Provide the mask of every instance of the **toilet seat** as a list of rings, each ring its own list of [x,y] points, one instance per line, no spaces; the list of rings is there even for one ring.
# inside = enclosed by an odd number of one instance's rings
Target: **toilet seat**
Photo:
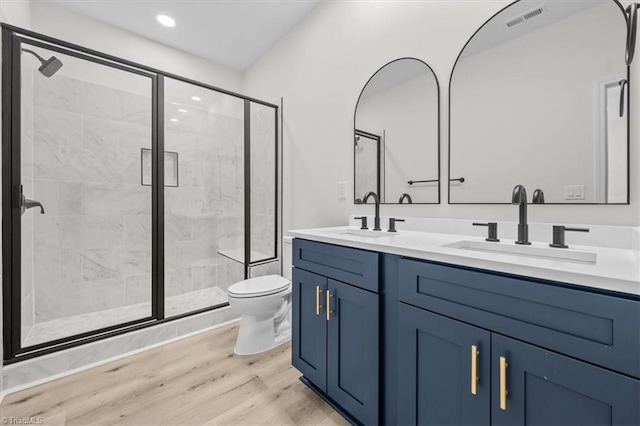
[[[241,281],[232,285],[228,289],[228,293],[230,297],[239,298],[251,298],[270,295],[278,293],[288,289],[290,284],[290,280],[278,275],[269,275]]]

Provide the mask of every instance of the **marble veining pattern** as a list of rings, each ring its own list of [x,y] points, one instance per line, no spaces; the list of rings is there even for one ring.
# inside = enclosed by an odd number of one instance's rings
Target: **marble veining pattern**
[[[144,281],[139,278],[151,274],[151,188],[140,186],[140,149],[151,147],[151,102],[145,102],[144,97],[118,89],[59,75],[48,80],[36,73],[33,79],[33,130],[32,157],[26,159],[33,173],[33,197],[43,203],[47,214],[39,215],[33,209],[24,217],[34,225],[32,266],[34,279],[33,305],[35,334],[26,332],[33,339],[44,325],[83,315],[101,315],[138,302],[127,300],[127,280],[135,276],[150,294],[151,282],[150,277]],[[147,78],[132,75],[131,79],[150,84]],[[114,314],[113,321],[118,322],[119,316]]]

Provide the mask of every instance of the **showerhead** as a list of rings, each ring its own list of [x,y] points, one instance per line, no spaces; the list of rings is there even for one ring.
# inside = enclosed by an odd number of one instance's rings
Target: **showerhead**
[[[63,64],[59,59],[53,56],[42,63],[42,65],[37,69],[46,77],[50,77],[56,73],[63,65]]]
[[[35,52],[31,50],[22,48],[22,51],[30,53],[40,61],[41,65],[38,69],[40,73],[46,77],[50,77],[54,75],[63,65],[62,61],[57,58],[53,56],[46,60],[39,55]]]

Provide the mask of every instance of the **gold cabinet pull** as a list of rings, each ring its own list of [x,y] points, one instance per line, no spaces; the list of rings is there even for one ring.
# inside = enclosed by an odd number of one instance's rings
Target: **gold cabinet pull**
[[[471,394],[476,396],[477,392],[477,384],[479,380],[477,369],[477,365],[478,357],[480,354],[476,345],[472,345],[471,348]]]
[[[334,297],[333,296],[329,290],[327,290],[326,295],[326,320],[328,321],[330,320],[330,316],[334,311],[330,309],[330,298]]]
[[[320,314],[321,308],[324,306],[320,304],[320,293],[322,293],[320,286],[317,286],[316,289],[316,315],[319,316]]]
[[[508,396],[507,385],[506,372],[508,366],[506,357],[502,356],[499,358],[500,362],[500,409],[506,411],[507,407],[507,394]]]

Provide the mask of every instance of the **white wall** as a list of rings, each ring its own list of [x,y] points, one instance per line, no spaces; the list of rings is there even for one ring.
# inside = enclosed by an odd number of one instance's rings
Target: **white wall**
[[[450,74],[457,55],[472,34],[488,19],[511,1],[459,1],[399,2],[323,2],[273,48],[245,73],[245,92],[257,97],[269,99],[284,96],[284,229],[303,228],[346,224],[348,213],[371,213],[373,206],[353,205],[353,196],[338,200],[337,181],[353,181],[353,111],[361,89],[368,79],[381,65],[400,57],[414,57],[424,60],[433,68],[440,82],[443,94],[447,93]],[[640,150],[637,143],[640,138],[640,123],[636,119],[631,128],[631,206],[530,206],[530,220],[544,222],[640,225]],[[517,214],[515,206],[471,205],[442,205],[430,206],[383,206],[384,215],[513,220]],[[447,176],[447,122],[448,98],[443,95],[440,120],[442,130],[441,177]],[[640,104],[640,85],[633,85],[632,105]],[[630,75],[634,81],[640,79],[640,61],[636,60]],[[447,184],[442,182],[443,200],[446,204]],[[619,25],[625,25],[621,15]]]
[[[576,203],[596,203],[596,153],[599,140],[596,125],[597,82],[604,79],[620,80],[627,77],[624,63],[626,28],[621,23],[621,14],[613,3],[604,3],[489,49],[461,59],[456,66],[451,93],[452,177],[464,176],[466,180],[463,185],[452,186],[451,202],[509,202],[513,186],[523,183],[531,194],[535,188],[542,188],[547,203],[565,202],[564,187],[568,185],[585,185],[585,199]],[[626,202],[626,173],[624,173],[623,198],[612,198],[613,202]],[[626,148],[626,124],[620,139]],[[626,164],[626,156],[619,164]],[[508,19],[501,15],[498,20]],[[512,16],[511,12],[502,15]]]
[[[145,65],[232,91],[239,91],[242,87],[242,74],[226,67],[214,64],[205,59],[100,22],[44,1],[33,2],[31,29],[37,32]]]
[[[31,0],[0,0],[0,21],[16,26],[29,28],[32,22],[31,5]]]

